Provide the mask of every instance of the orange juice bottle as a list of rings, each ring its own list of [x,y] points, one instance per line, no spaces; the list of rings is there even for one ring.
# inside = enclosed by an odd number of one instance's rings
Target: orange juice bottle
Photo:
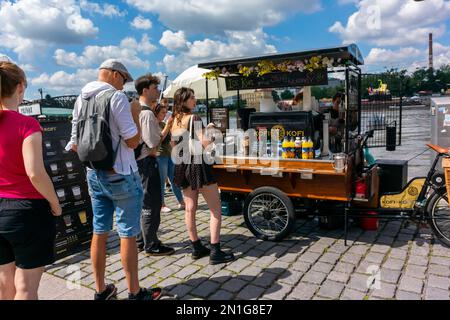
[[[284,136],[284,139],[282,143],[282,158],[284,159],[288,158],[288,151],[289,143],[286,136],[285,138]]]
[[[305,137],[303,136],[301,143],[302,149],[302,159],[308,159],[309,153],[308,147],[308,143]]]
[[[308,140],[308,159],[314,159],[314,146],[313,142],[310,137]]]
[[[288,158],[294,158],[294,153],[295,143],[293,139],[294,138],[290,138],[289,143],[289,149]]]

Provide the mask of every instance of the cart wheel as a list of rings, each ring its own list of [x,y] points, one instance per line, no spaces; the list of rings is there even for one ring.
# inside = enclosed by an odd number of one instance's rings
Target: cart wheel
[[[262,187],[255,190],[247,196],[244,206],[244,218],[248,228],[254,235],[263,240],[274,241],[280,241],[290,233],[295,223],[295,211],[291,200],[280,190],[272,187]]]
[[[429,216],[429,224],[439,241],[446,245],[450,247],[450,209],[449,205],[447,192],[443,191],[441,194],[437,193],[432,194],[429,198],[427,205],[427,212]]]

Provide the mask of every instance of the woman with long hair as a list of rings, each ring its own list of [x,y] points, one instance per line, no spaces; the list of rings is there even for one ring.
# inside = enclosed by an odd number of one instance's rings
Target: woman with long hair
[[[182,188],[185,202],[185,220],[192,249],[192,259],[198,259],[208,255],[210,256],[210,264],[216,264],[229,262],[234,260],[234,254],[221,251],[220,244],[221,212],[221,204],[218,187],[215,179],[212,173],[211,166],[205,163],[203,157],[200,155],[200,162],[193,159],[198,156],[181,154],[187,149],[183,147],[180,155],[179,148],[173,148],[172,157],[175,164],[174,183]],[[183,87],[177,90],[174,95],[174,121],[171,132],[173,137],[179,139],[174,145],[179,144],[186,139],[193,139],[200,143],[202,147],[201,149],[206,148],[211,142],[206,138],[204,126],[200,117],[193,114],[196,104],[195,94],[192,89]],[[198,236],[196,224],[196,215],[199,192],[203,196],[211,212],[210,221],[210,249],[204,246]],[[196,127],[200,127],[200,130],[195,130]]]
[[[27,84],[24,72],[16,65],[10,62],[0,62],[0,300],[10,300],[37,299],[40,280],[45,266],[54,262],[54,244],[56,232],[54,216],[61,216],[61,208],[52,183],[44,167],[42,145],[42,130],[38,121],[34,118],[22,115],[18,111],[18,107],[22,102]]]

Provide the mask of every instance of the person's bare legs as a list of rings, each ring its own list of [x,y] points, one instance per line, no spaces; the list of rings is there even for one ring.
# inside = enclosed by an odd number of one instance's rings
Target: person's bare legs
[[[136,237],[130,238],[121,238],[121,246],[120,251],[121,255],[121,259],[125,274],[127,282],[128,287],[128,291],[134,295],[138,293],[140,289],[139,285],[138,274],[138,252],[137,248]]]
[[[184,199],[185,203],[185,220],[186,226],[188,233],[189,238],[193,243],[199,239],[198,237],[196,225],[196,212],[198,204],[198,191],[194,191],[189,187],[183,190]]]
[[[103,234],[94,234],[92,239],[91,248],[91,258],[94,277],[95,280],[97,293],[102,293],[106,289],[105,282],[106,255],[106,245],[108,237],[108,233]]]
[[[15,273],[15,277],[14,279],[16,292],[14,300],[38,300],[38,291],[39,285],[42,275],[44,271],[44,267],[40,267],[33,269],[23,269],[17,268]]]
[[[16,269],[15,262],[14,262],[3,265],[0,266],[0,300],[14,300],[16,292],[15,285],[14,280],[15,282],[15,273]]]
[[[222,218],[221,211],[221,204],[220,197],[217,184],[211,184],[213,185],[204,186],[200,191],[204,198],[210,210],[211,215],[210,220],[210,224],[211,244],[216,244],[220,242],[221,216]]]

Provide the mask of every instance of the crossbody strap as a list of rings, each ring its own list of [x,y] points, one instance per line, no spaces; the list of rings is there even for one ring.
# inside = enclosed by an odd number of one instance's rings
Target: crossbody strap
[[[190,137],[193,141],[194,138],[193,122],[193,119],[194,115],[191,115],[189,123],[189,127]]]

